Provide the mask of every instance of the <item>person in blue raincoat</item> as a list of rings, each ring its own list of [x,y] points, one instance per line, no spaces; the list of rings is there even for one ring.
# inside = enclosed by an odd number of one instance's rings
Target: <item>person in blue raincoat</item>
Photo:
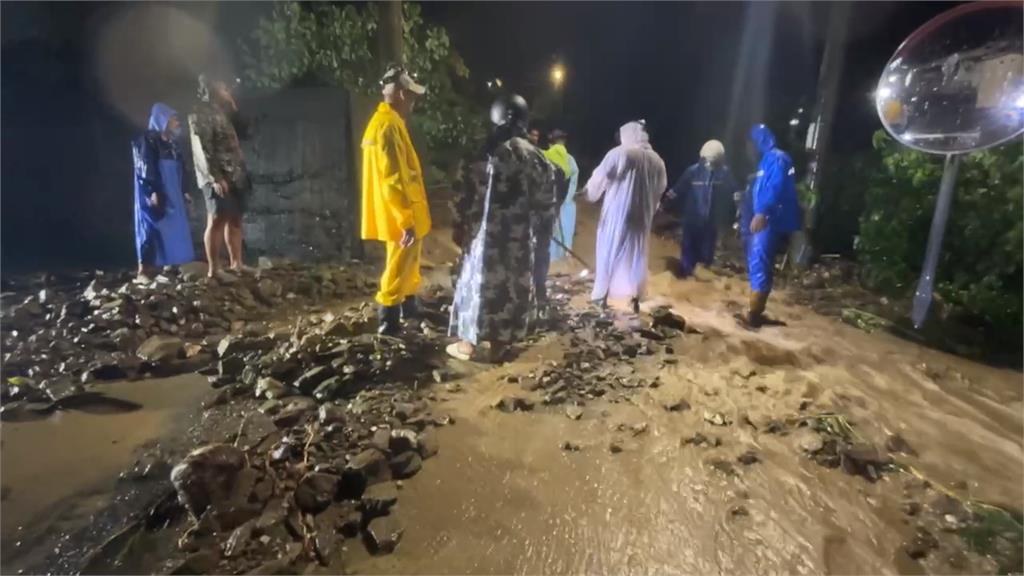
[[[135,234],[139,279],[147,280],[154,267],[182,264],[193,261],[195,257],[188,219],[188,207],[192,200],[184,189],[184,168],[178,141],[181,134],[181,125],[176,112],[166,104],[156,103],[152,107],[147,130],[133,141],[135,209]]]
[[[717,140],[709,140],[701,149],[699,162],[688,167],[665,195],[667,199],[681,205],[683,226],[679,275],[684,278],[691,276],[699,263],[708,267],[713,263],[717,239],[717,225],[715,216],[720,213],[723,204],[731,201],[736,185],[725,162],[725,147]]]
[[[759,160],[757,172],[749,194],[750,234],[746,247],[748,273],[751,291],[747,315],[739,319],[749,327],[756,328],[765,324],[767,320],[764,315],[768,297],[772,289],[775,255],[791,233],[802,228],[802,214],[797,195],[794,165],[789,155],[777,147],[775,136],[766,125],[758,124],[752,128],[750,135]]]

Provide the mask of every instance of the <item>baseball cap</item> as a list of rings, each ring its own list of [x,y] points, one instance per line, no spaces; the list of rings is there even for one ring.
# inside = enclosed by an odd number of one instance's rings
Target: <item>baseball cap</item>
[[[410,91],[418,95],[422,95],[426,93],[426,87],[415,82],[405,68],[396,66],[388,69],[381,80],[381,85],[386,87],[391,84],[396,84],[402,88]]]

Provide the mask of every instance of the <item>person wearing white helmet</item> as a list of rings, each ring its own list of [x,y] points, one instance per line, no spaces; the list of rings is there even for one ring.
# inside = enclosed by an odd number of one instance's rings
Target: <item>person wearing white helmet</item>
[[[684,278],[692,276],[698,264],[709,266],[713,263],[717,237],[715,215],[720,213],[723,203],[731,201],[736,185],[725,162],[725,148],[719,140],[709,140],[701,148],[699,161],[687,168],[673,186],[666,192],[665,197],[682,212],[683,228],[679,275]]]

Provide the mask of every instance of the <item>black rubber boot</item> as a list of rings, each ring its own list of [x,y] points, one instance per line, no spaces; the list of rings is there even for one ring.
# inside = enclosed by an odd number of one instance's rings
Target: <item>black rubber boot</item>
[[[400,331],[401,312],[400,306],[381,306],[378,310],[379,325],[377,330],[378,334],[392,336],[397,335]]]
[[[400,307],[401,320],[407,320],[416,318],[419,314],[419,306],[417,298],[414,296],[408,296],[402,303]]]

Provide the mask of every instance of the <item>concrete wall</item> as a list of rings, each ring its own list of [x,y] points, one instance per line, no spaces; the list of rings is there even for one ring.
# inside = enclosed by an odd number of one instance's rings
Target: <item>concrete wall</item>
[[[240,109],[250,123],[249,137],[242,142],[254,187],[243,223],[247,261],[263,255],[306,260],[341,260],[360,256],[359,229],[359,197],[354,170],[348,95],[343,90],[322,88],[304,88],[243,94],[239,102]],[[201,231],[203,211],[199,209],[194,230]]]

